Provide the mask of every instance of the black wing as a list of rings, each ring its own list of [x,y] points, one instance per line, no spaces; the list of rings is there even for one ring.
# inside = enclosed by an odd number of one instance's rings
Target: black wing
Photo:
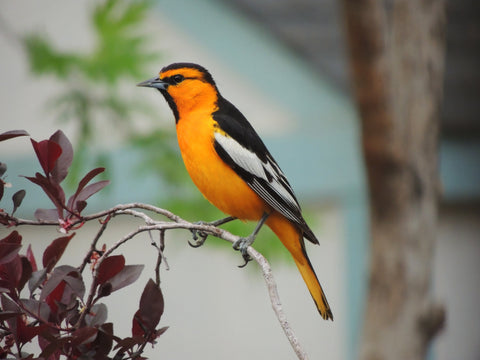
[[[215,139],[214,146],[217,153],[223,161],[231,167],[248,185],[255,192],[274,209],[299,226],[307,239],[314,243],[319,242],[303,218],[300,206],[290,185],[284,174],[256,132],[240,111],[225,99],[221,98],[218,105],[219,110],[213,114],[214,120],[218,123],[219,129],[215,133]]]

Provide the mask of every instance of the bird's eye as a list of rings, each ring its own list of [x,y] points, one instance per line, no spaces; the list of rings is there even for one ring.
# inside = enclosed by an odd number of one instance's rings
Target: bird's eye
[[[173,74],[172,79],[175,84],[178,84],[184,80],[184,76],[179,74],[175,75],[174,76]]]

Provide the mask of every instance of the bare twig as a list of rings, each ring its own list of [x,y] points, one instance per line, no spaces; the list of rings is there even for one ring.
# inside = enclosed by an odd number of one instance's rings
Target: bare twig
[[[96,219],[100,219],[110,215],[112,216],[124,213],[142,218],[146,217],[153,221],[146,215],[139,212],[134,213],[127,210],[140,209],[150,211],[159,215],[161,215],[172,221],[177,222],[180,220],[185,221],[178,216],[167,210],[147,204],[139,203],[131,203],[129,204],[123,204],[115,206],[107,210],[102,211],[89,215],[83,216],[71,224],[71,227],[75,227],[76,225]],[[27,225],[58,226],[60,225],[59,221],[45,220],[30,220],[11,217],[7,214],[0,213],[0,216],[7,217],[8,215],[8,220],[15,226]]]
[[[249,255],[258,263],[262,271],[264,279],[266,283],[272,307],[281,326],[299,360],[307,360],[309,357],[301,345],[298,339],[290,325],[283,309],[277,289],[277,286],[269,263],[265,257],[251,246],[249,246],[247,250]],[[239,237],[231,234],[221,228],[222,233],[219,237],[232,243],[233,244]]]
[[[298,358],[301,359],[307,360],[308,356],[302,347],[299,341],[289,323],[285,313],[284,313],[278,292],[277,293],[277,288],[270,265],[264,256],[249,246],[248,252],[251,257],[260,265],[268,290],[272,307],[282,328],[290,343]]]
[[[241,238],[223,229],[217,227],[211,224],[189,222],[167,210],[146,204],[138,203],[130,204],[118,205],[110,209],[93,214],[84,216],[74,225],[93,220],[120,215],[129,215],[142,219],[145,223],[121,238],[107,249],[96,262],[93,271],[92,285],[90,289],[83,313],[77,324],[81,323],[93,304],[97,284],[98,270],[103,261],[122,245],[142,232],[160,231],[159,252],[156,269],[158,269],[163,257],[164,235],[167,230],[174,229],[180,229],[193,230],[225,240],[233,244]],[[299,360],[306,360],[308,357],[291,327],[284,312],[270,265],[263,255],[256,251],[253,247],[249,246],[247,250],[249,255],[258,263],[262,271],[267,287],[272,307],[283,330]],[[36,221],[12,218],[15,225],[43,225],[60,226],[59,222],[47,221]],[[165,217],[168,221],[157,221],[138,209],[151,212]],[[107,221],[104,221],[94,240],[93,248],[105,229]],[[160,279],[157,273],[157,284]],[[84,258],[82,266],[86,263]]]
[[[109,222],[111,217],[107,215],[107,217],[102,223],[102,225],[91,244],[90,249],[91,250],[87,253],[78,269],[80,273],[82,273],[86,265],[89,261],[94,251],[96,251],[96,245],[106,228]]]
[[[157,261],[155,267],[156,281],[156,285],[159,286],[160,284],[160,266],[163,260],[168,271],[169,267],[164,254],[163,251],[165,247],[165,231],[160,229],[159,242],[158,246],[155,244],[158,251],[157,257]]]

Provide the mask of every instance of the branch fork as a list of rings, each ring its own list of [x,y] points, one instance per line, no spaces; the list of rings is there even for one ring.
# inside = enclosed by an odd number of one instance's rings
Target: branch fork
[[[198,223],[191,223],[165,209],[142,203],[131,203],[114,206],[110,209],[89,215],[83,216],[77,220],[79,225],[94,220],[100,220],[101,226],[91,244],[90,250],[79,267],[79,272],[83,271],[93,252],[97,251],[96,245],[112,218],[121,215],[132,216],[141,219],[144,223],[118,240],[106,250],[101,252],[101,256],[97,259],[93,268],[93,281],[89,291],[82,316],[78,321],[79,324],[90,311],[95,297],[96,281],[101,264],[119,247],[139,234],[145,232],[160,231],[159,245],[155,244],[159,253],[156,266],[156,284],[160,283],[159,268],[161,261],[165,259],[163,251],[165,231],[173,229],[183,229],[217,237],[234,244],[241,238],[223,229],[217,227],[218,224]],[[281,303],[276,284],[270,265],[266,258],[252,247],[248,245],[247,254],[260,266],[267,288],[273,310],[298,359],[307,360],[308,356],[299,341],[289,323]],[[60,225],[58,221],[41,221],[29,220],[14,218],[15,226],[30,225],[47,225],[56,226]],[[155,220],[144,212],[147,211],[164,217],[168,220]],[[73,228],[77,223],[72,223]]]

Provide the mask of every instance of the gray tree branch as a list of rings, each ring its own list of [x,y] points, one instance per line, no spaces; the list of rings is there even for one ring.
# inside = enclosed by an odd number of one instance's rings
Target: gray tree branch
[[[115,206],[110,209],[82,217],[74,226],[81,223],[96,220],[102,220],[102,224],[100,229],[97,233],[90,249],[81,266],[84,267],[95,248],[95,244],[101,236],[111,218],[121,215],[133,216],[142,220],[145,224],[138,227],[118,240],[105,251],[95,264],[93,271],[93,279],[97,277],[99,267],[103,261],[123,244],[144,232],[159,231],[164,234],[167,230],[176,229],[195,230],[222,239],[231,243],[235,243],[240,237],[225,230],[212,225],[193,223],[189,222],[169,211],[161,208],[146,204],[140,203],[131,203]],[[308,356],[291,327],[282,306],[278,292],[276,283],[269,263],[264,256],[250,246],[248,246],[248,253],[252,258],[261,268],[268,291],[272,307],[278,320],[298,359],[303,360],[307,360]],[[12,220],[16,226],[26,225],[41,226],[60,226],[59,222],[51,221],[40,221],[15,218]],[[92,287],[87,296],[87,300],[83,314],[88,313],[88,309],[92,306],[94,286]],[[145,213],[147,211],[165,217],[167,220],[156,220]],[[161,264],[157,263],[157,267]]]

